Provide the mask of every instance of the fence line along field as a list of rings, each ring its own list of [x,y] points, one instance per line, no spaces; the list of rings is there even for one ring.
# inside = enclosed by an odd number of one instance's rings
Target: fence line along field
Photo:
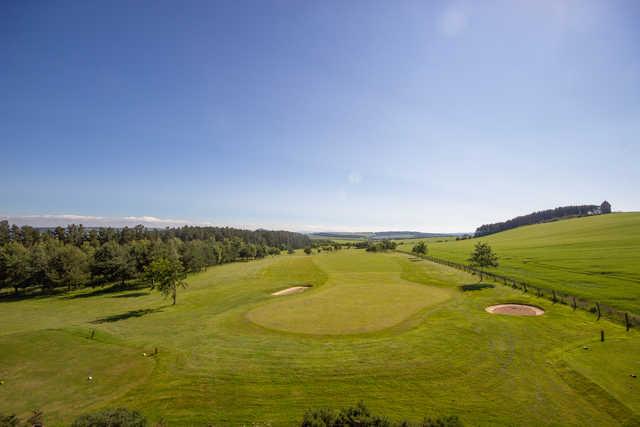
[[[460,271],[399,253],[372,253],[353,249],[306,255],[299,251],[294,254],[218,266],[189,277],[175,307],[158,293],[138,289],[99,293],[86,290],[42,298],[0,302],[0,413],[15,413],[25,418],[35,407],[43,411],[47,426],[67,425],[80,414],[115,407],[135,408],[155,422],[161,419],[168,425],[295,425],[309,407],[342,407],[363,400],[375,412],[390,414],[393,420],[455,415],[468,425],[620,425],[640,421],[640,383],[632,375],[640,374],[637,356],[640,352],[640,333],[583,312],[505,287],[475,286],[477,278]],[[516,302],[541,308],[544,315],[520,317],[487,313],[486,306]],[[305,292],[275,297],[272,293],[295,286],[311,286]],[[600,330],[606,331],[606,341],[600,342]]]
[[[499,256],[499,267],[489,271],[545,288],[550,288],[596,302],[600,302],[621,310],[640,315],[640,212],[611,214],[562,220],[527,226],[473,239],[442,242],[429,242],[429,256],[466,264],[474,245],[479,241],[488,243]],[[416,240],[399,241],[399,250],[410,252]]]

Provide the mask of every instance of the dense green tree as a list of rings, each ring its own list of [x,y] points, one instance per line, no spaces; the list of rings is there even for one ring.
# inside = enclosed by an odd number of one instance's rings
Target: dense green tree
[[[67,225],[67,228],[65,234],[65,243],[72,244],[76,246],[81,246],[85,240],[86,236],[84,228],[82,224],[78,225],[74,224]]]
[[[102,285],[119,281],[123,283],[142,274],[153,261],[162,258],[181,261],[186,272],[199,271],[209,266],[245,259],[261,258],[269,254],[276,255],[286,248],[301,248],[310,243],[310,239],[302,234],[280,231],[258,230],[254,231],[215,227],[192,227],[168,228],[163,230],[147,229],[143,226],[119,229],[112,228],[86,229],[81,225],[74,224],[45,231],[40,231],[32,227],[11,225],[6,221],[0,221],[0,245],[7,267],[0,270],[0,286],[18,289],[39,286],[43,292],[52,290],[56,287],[74,287],[90,285]],[[68,263],[74,259],[80,262],[78,268],[74,270]],[[85,275],[85,259],[89,263],[90,279]],[[80,250],[60,249],[68,245]]]
[[[39,242],[31,248],[29,252],[27,266],[30,285],[41,287],[41,291],[50,290],[54,285],[49,279],[48,271],[49,269],[49,260],[54,249],[55,241],[49,241],[45,242]]]
[[[91,267],[92,276],[103,283],[119,281],[124,285],[125,281],[133,277],[136,273],[135,264],[135,260],[131,255],[127,247],[119,244],[113,240],[107,242],[96,250]]]
[[[487,244],[482,242],[478,242],[475,246],[473,252],[468,260],[472,266],[480,268],[481,272],[485,268],[498,266],[498,259],[497,255],[493,252],[492,248]],[[481,281],[482,279],[482,272],[481,274]]]
[[[312,251],[311,247],[305,247],[304,249],[304,253],[308,255],[309,255],[313,252]]]
[[[28,248],[32,246],[39,241],[39,234],[40,234],[37,230],[30,226],[25,225],[20,228],[20,241],[24,246]]]
[[[417,255],[426,255],[428,251],[427,244],[426,246],[425,242],[422,241],[418,243],[412,248],[412,253],[416,254]]]
[[[240,249],[238,254],[240,259],[249,259],[256,258],[257,250],[257,248],[255,244],[254,244],[248,243],[250,244],[246,244],[242,245]]]
[[[5,288],[13,288],[16,293],[22,288],[26,286],[29,278],[28,265],[28,250],[20,243],[14,241],[0,247],[0,287]]]
[[[161,258],[153,261],[147,268],[146,273],[146,277],[152,288],[158,290],[166,297],[171,296],[173,305],[176,305],[177,289],[187,287],[185,282],[186,274],[182,265],[179,260],[170,258]]]
[[[4,220],[0,221],[0,246],[2,246],[6,244],[10,241],[11,237],[10,229],[9,224],[7,220]]]
[[[80,248],[70,244],[68,245],[58,245],[55,250],[50,256],[48,262],[47,276],[50,282],[57,286],[66,286],[68,290],[79,287],[86,283],[89,277],[89,261],[87,256]]]
[[[196,272],[201,271],[207,266],[207,245],[204,241],[198,240],[192,240],[194,241],[189,241],[183,244],[181,248],[181,260],[186,271],[191,272]]]

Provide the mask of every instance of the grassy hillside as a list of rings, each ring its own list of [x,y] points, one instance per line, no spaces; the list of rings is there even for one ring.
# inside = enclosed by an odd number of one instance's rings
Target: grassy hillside
[[[500,266],[494,271],[541,286],[567,292],[639,314],[640,310],[640,213],[618,213],[606,215],[578,218],[527,226],[476,239],[435,243],[429,244],[429,255],[458,262],[465,263],[474,245],[479,241],[488,242],[499,256]],[[414,242],[401,242],[400,250],[409,251]]]
[[[351,405],[362,398],[373,411],[388,414],[394,419],[420,420],[425,416],[456,414],[470,425],[619,425],[640,419],[640,382],[629,374],[639,374],[640,335],[604,320],[596,323],[594,316],[502,287],[463,292],[459,286],[475,282],[475,278],[453,269],[396,253],[382,254],[347,250],[310,256],[299,254],[220,266],[189,278],[189,287],[181,293],[175,307],[158,294],[139,289],[116,293],[80,292],[72,295],[0,303],[0,413],[28,414],[34,407],[44,410],[46,426],[64,425],[81,413],[107,407],[124,406],[140,410],[155,422],[162,417],[170,425],[249,425],[263,422],[275,426],[293,426],[308,407]],[[531,302],[547,310],[544,316],[529,318],[490,315],[483,310],[489,304],[514,301]],[[312,289],[297,295],[274,297],[271,292],[302,284],[313,285]],[[376,328],[360,330],[360,315]],[[607,341],[598,341],[600,329],[606,330]],[[144,356],[156,347],[160,350],[158,356]],[[417,300],[406,310],[408,295]],[[325,302],[333,295],[337,308]],[[90,331],[96,329],[95,339],[90,339]],[[387,300],[390,311],[379,300]],[[307,309],[309,318],[299,315]]]

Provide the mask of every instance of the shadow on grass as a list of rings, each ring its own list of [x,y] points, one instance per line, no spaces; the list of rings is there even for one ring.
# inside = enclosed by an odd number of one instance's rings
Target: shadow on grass
[[[134,292],[130,293],[119,295],[112,296],[111,298],[133,298],[137,297],[146,296],[150,294],[149,292]]]
[[[464,292],[471,291],[477,291],[489,288],[494,288],[495,286],[491,284],[483,283],[477,283],[473,284],[468,284],[459,286],[460,290]]]
[[[70,295],[63,298],[66,299],[74,299],[87,298],[113,293],[125,291],[130,290],[138,290],[147,287],[148,285],[141,283],[126,283],[123,285],[119,283],[93,290],[89,292]]]
[[[59,295],[66,292],[62,290],[50,290],[45,292],[37,291],[14,293],[6,293],[0,294],[0,303],[7,302],[12,302],[25,300],[30,299],[28,300],[42,299],[51,297]]]
[[[110,323],[128,319],[134,317],[141,317],[150,314],[164,311],[160,308],[153,309],[147,309],[133,310],[123,313],[102,318],[97,319],[89,323],[95,324]]]

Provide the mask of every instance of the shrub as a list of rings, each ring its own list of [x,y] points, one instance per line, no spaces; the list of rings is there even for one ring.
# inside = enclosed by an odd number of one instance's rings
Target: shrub
[[[123,408],[118,408],[116,409],[109,409],[91,414],[82,415],[73,422],[72,427],[144,427],[147,425],[147,421],[145,417],[137,411],[133,411]]]
[[[301,427],[371,427],[390,427],[393,425],[385,418],[372,415],[362,401],[356,405],[345,409],[338,410],[334,410],[327,408],[307,411],[304,416]]]
[[[463,427],[463,423],[461,422],[457,416],[447,416],[449,417],[444,417],[432,419],[433,418],[425,419],[422,425],[422,427]]]
[[[355,406],[338,410],[327,408],[323,408],[312,410],[308,410],[304,415],[301,425],[301,427],[413,427],[462,427],[463,423],[455,416],[425,419],[422,423],[411,423],[407,421],[403,421],[399,423],[393,423],[386,417],[372,414],[362,401]]]
[[[20,424],[20,420],[14,415],[8,415],[0,414],[0,427],[16,427]]]

